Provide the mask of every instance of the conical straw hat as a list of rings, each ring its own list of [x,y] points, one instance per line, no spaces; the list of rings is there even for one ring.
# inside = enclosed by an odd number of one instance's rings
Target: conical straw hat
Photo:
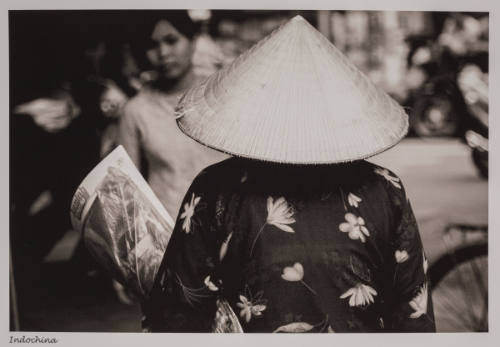
[[[204,145],[233,155],[272,162],[302,164],[338,163],[367,158],[392,147],[404,137],[408,128],[408,117],[400,106],[383,91],[377,87],[319,32],[300,16],[296,16],[273,32],[235,60],[232,64],[208,78],[205,82],[187,91],[178,104],[177,111],[178,125],[183,132]]]

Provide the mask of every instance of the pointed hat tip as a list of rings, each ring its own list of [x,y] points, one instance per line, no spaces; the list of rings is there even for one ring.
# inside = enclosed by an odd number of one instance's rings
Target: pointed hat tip
[[[311,27],[311,25],[304,17],[300,15],[297,15],[290,19],[288,23],[293,25],[294,26],[298,26],[305,27],[303,26]]]
[[[305,20],[301,15],[297,15],[293,17],[292,20],[293,21],[305,21]]]

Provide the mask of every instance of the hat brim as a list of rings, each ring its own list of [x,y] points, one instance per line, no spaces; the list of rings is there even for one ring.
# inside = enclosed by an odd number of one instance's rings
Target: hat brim
[[[304,20],[291,20],[235,60],[231,65],[213,75],[184,94],[176,108],[178,127],[188,136],[208,147],[235,156],[264,161],[295,164],[321,164],[342,163],[365,159],[380,153],[396,145],[408,132],[408,117],[403,108],[372,82],[324,37]]]

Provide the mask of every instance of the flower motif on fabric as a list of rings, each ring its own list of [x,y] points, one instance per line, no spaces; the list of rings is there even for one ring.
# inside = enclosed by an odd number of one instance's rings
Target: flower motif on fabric
[[[293,217],[294,212],[292,208],[283,197],[278,198],[274,203],[272,197],[268,197],[267,202],[267,210],[268,214],[267,218],[266,223],[274,226],[286,232],[294,233],[294,230],[288,225],[295,223],[295,219],[291,217]]]
[[[225,240],[222,244],[219,253],[219,259],[221,262],[224,258],[227,252],[228,246],[233,233],[231,233],[233,232],[229,233]]]
[[[310,291],[314,294],[316,295],[316,292],[308,285],[303,281],[304,274],[304,270],[302,264],[297,262],[291,267],[285,267],[281,276],[284,280],[292,282],[300,282]]]
[[[384,177],[384,178],[394,186],[399,189],[401,189],[400,179],[397,177],[391,176],[390,172],[387,169],[377,168],[374,171],[375,173],[380,175]]]
[[[321,201],[325,201],[329,199],[328,198],[332,195],[332,192],[323,192],[325,193],[321,194],[320,199]]]
[[[296,220],[293,217],[294,213],[293,209],[283,197],[279,197],[275,202],[272,197],[268,197],[267,202],[267,214],[266,222],[262,226],[258,232],[252,244],[250,251],[250,256],[252,253],[256,242],[260,235],[263,231],[266,225],[272,225],[283,231],[290,233],[296,232],[288,225],[295,223]]]
[[[252,317],[257,317],[261,316],[263,311],[266,309],[265,300],[262,299],[262,292],[258,292],[256,296],[252,298],[252,295],[247,295],[251,298],[247,298],[246,296],[242,295],[239,296],[240,301],[236,304],[239,309],[240,307],[240,317],[244,318],[247,323],[249,323]]]
[[[201,198],[202,197],[196,197],[194,193],[193,193],[191,197],[191,199],[189,203],[186,202],[184,205],[184,209],[180,217],[182,219],[184,219],[183,223],[182,228],[186,233],[190,233],[191,229],[191,219],[194,215],[195,209],[199,202]]]
[[[161,274],[160,280],[160,284],[161,288],[164,288],[166,285],[167,275],[167,271],[163,271]]]
[[[346,213],[345,218],[346,222],[340,224],[339,227],[340,231],[348,233],[349,238],[355,240],[360,239],[360,241],[364,243],[366,241],[366,237],[371,236],[368,230],[365,226],[365,222],[362,217],[358,217],[351,213]]]
[[[401,250],[403,251],[397,250],[395,252],[395,257],[397,264],[402,263],[408,260],[409,259],[409,255],[406,250]]]
[[[206,285],[199,288],[192,288],[184,285],[180,278],[178,274],[176,274],[176,281],[180,288],[187,303],[192,306],[197,303],[200,303],[203,298],[209,297],[214,294],[209,292],[211,291],[207,291],[208,286]],[[204,280],[210,282],[210,278],[208,277]]]
[[[314,329],[314,326],[306,322],[294,322],[281,326],[273,331],[273,333],[301,333],[308,332]]]
[[[217,291],[220,289],[211,281],[210,276],[207,276],[204,281],[204,283],[209,290],[212,291]]]
[[[365,306],[370,304],[374,302],[374,298],[377,294],[376,290],[369,286],[364,284],[358,283],[356,286],[351,288],[344,293],[339,297],[342,299],[349,298],[349,306],[353,307],[356,306]]]
[[[146,316],[142,316],[141,319],[142,332],[145,333],[149,333],[151,332],[151,328],[148,323],[147,321],[147,317]]]
[[[348,196],[348,201],[349,205],[354,207],[357,208],[358,208],[359,203],[363,200],[354,194],[353,193],[349,193]]]
[[[428,262],[424,252],[422,250],[423,260],[423,269],[425,275],[427,272],[428,266]]]
[[[293,322],[279,327],[272,332],[274,333],[301,333],[312,332],[314,328],[314,330],[318,332],[323,332],[334,333],[334,331],[329,323],[328,315],[326,315],[325,319],[317,324],[313,325],[307,322],[297,321],[299,322]]]
[[[243,175],[240,180],[241,183],[243,183],[247,181],[248,179],[248,173],[245,171]]]
[[[225,210],[225,202],[223,197],[219,197],[216,202],[215,207],[215,219],[216,225],[220,228],[223,224],[223,218]]]
[[[428,295],[428,288],[427,283],[424,283],[420,290],[414,299],[411,300],[409,304],[414,311],[409,317],[415,319],[427,313]]]
[[[349,266],[352,272],[356,277],[356,279],[354,279],[354,282],[359,282],[360,278],[362,282],[371,282],[372,277],[370,269],[368,268],[366,264],[362,262],[359,258],[352,255],[350,255],[349,258]]]

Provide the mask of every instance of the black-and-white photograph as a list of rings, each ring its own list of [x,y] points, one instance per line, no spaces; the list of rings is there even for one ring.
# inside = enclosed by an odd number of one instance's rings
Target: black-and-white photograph
[[[145,10],[51,10],[12,10],[8,11],[10,127],[9,315],[11,332],[123,332],[304,333],[399,333],[490,332],[488,296],[489,51],[490,13],[449,11],[155,9]]]

